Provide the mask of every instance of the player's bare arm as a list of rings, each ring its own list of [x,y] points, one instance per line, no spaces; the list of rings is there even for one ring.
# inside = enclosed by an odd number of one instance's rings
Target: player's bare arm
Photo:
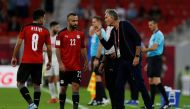
[[[143,52],[153,51],[157,49],[158,45],[157,43],[154,44],[152,44],[154,45],[149,48],[143,48],[142,51]]]
[[[87,52],[86,48],[82,48],[81,50],[81,54],[84,61],[84,71],[85,73],[88,69],[88,63],[87,56]]]
[[[18,53],[20,49],[23,39],[19,38],[17,38],[17,41],[14,49],[12,58],[11,63],[14,68],[17,64],[17,61],[16,56]]]
[[[47,45],[47,51],[48,59],[48,63],[46,64],[46,68],[48,71],[51,67],[52,59],[52,49],[51,45]]]
[[[101,56],[102,49],[103,47],[101,43],[99,43],[98,50],[96,56],[97,57],[93,60],[95,61],[93,62],[95,67],[99,65],[99,60]]]
[[[104,72],[104,63],[106,58],[105,55],[102,57],[101,63],[100,61],[100,65],[98,69],[99,72],[102,73]]]
[[[56,54],[59,65],[60,72],[61,71],[66,71],[66,69],[61,59],[61,57],[60,48],[56,48]]]
[[[98,50],[96,57],[98,58],[102,57],[101,56],[103,45],[100,43],[99,43]]]

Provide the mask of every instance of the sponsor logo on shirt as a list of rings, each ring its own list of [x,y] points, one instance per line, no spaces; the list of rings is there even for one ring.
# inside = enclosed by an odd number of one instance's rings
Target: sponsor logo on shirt
[[[68,35],[63,36],[66,38],[68,38]]]

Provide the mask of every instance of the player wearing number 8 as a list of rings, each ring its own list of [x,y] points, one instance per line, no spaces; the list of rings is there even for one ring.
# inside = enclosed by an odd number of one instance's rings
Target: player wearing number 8
[[[46,29],[42,26],[45,20],[45,13],[44,11],[39,9],[33,12],[33,23],[23,26],[18,36],[17,42],[15,47],[14,50],[11,62],[13,67],[17,65],[17,61],[16,56],[18,53],[20,48],[23,41],[24,39],[24,50],[22,58],[22,61],[19,67],[17,74],[17,85],[21,93],[21,94],[28,103],[29,105],[29,109],[37,109],[38,105],[39,105],[40,97],[41,93],[40,88],[42,74],[42,70],[43,56],[42,57],[43,49],[43,48],[44,43],[47,47],[48,61],[47,65],[47,69],[50,69],[51,65],[51,60],[52,54],[50,36],[48,30]],[[25,85],[24,85],[27,80],[29,76],[31,76],[34,88],[34,96],[33,101],[30,95],[28,90]]]
[[[81,69],[82,71],[81,59],[79,58],[83,57],[84,61],[84,68],[86,71],[88,67],[87,60],[87,55],[85,46],[84,41],[84,33],[78,30],[77,31],[78,25],[78,16],[74,13],[69,13],[67,17],[67,28],[66,28],[59,32],[59,33],[56,40],[56,47],[57,57],[59,65],[60,73],[59,72],[60,83],[61,89],[59,97],[60,101],[60,109],[64,109],[64,106],[66,98],[66,92],[67,86],[70,82],[72,84],[72,88],[73,92],[72,96],[73,104],[73,109],[78,109],[79,97],[79,87],[81,79]]]

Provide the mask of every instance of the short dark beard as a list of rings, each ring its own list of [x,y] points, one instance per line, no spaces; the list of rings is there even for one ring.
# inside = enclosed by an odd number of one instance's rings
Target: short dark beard
[[[58,32],[54,30],[53,33],[53,35],[56,35],[57,33]]]
[[[70,29],[73,30],[77,29],[78,27],[78,25],[70,25]]]

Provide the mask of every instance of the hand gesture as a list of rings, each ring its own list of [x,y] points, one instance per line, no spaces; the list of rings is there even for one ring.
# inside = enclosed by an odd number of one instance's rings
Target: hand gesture
[[[146,48],[141,48],[142,53],[143,52],[147,52]]]
[[[135,66],[139,64],[139,57],[135,57],[133,61],[133,66]]]
[[[95,34],[100,38],[102,38],[101,33],[101,28],[103,27],[99,26],[97,27],[95,27]]]
[[[93,62],[94,67],[98,67],[99,63],[99,59],[95,58]]]
[[[17,64],[17,59],[14,57],[12,57],[11,63],[14,68]]]
[[[116,53],[115,52],[111,54],[111,58],[114,59],[116,58]]]
[[[83,68],[84,72],[87,72],[88,70],[88,62],[84,62],[84,67]]]
[[[146,64],[144,68],[144,71],[147,72],[147,70],[148,64]]]
[[[99,73],[103,73],[104,71],[104,63],[101,63],[98,69]]]
[[[59,70],[64,72],[65,70],[66,72],[66,69],[63,63],[60,63],[59,66]]]
[[[46,70],[50,70],[51,66],[51,62],[48,62],[46,65]]]

